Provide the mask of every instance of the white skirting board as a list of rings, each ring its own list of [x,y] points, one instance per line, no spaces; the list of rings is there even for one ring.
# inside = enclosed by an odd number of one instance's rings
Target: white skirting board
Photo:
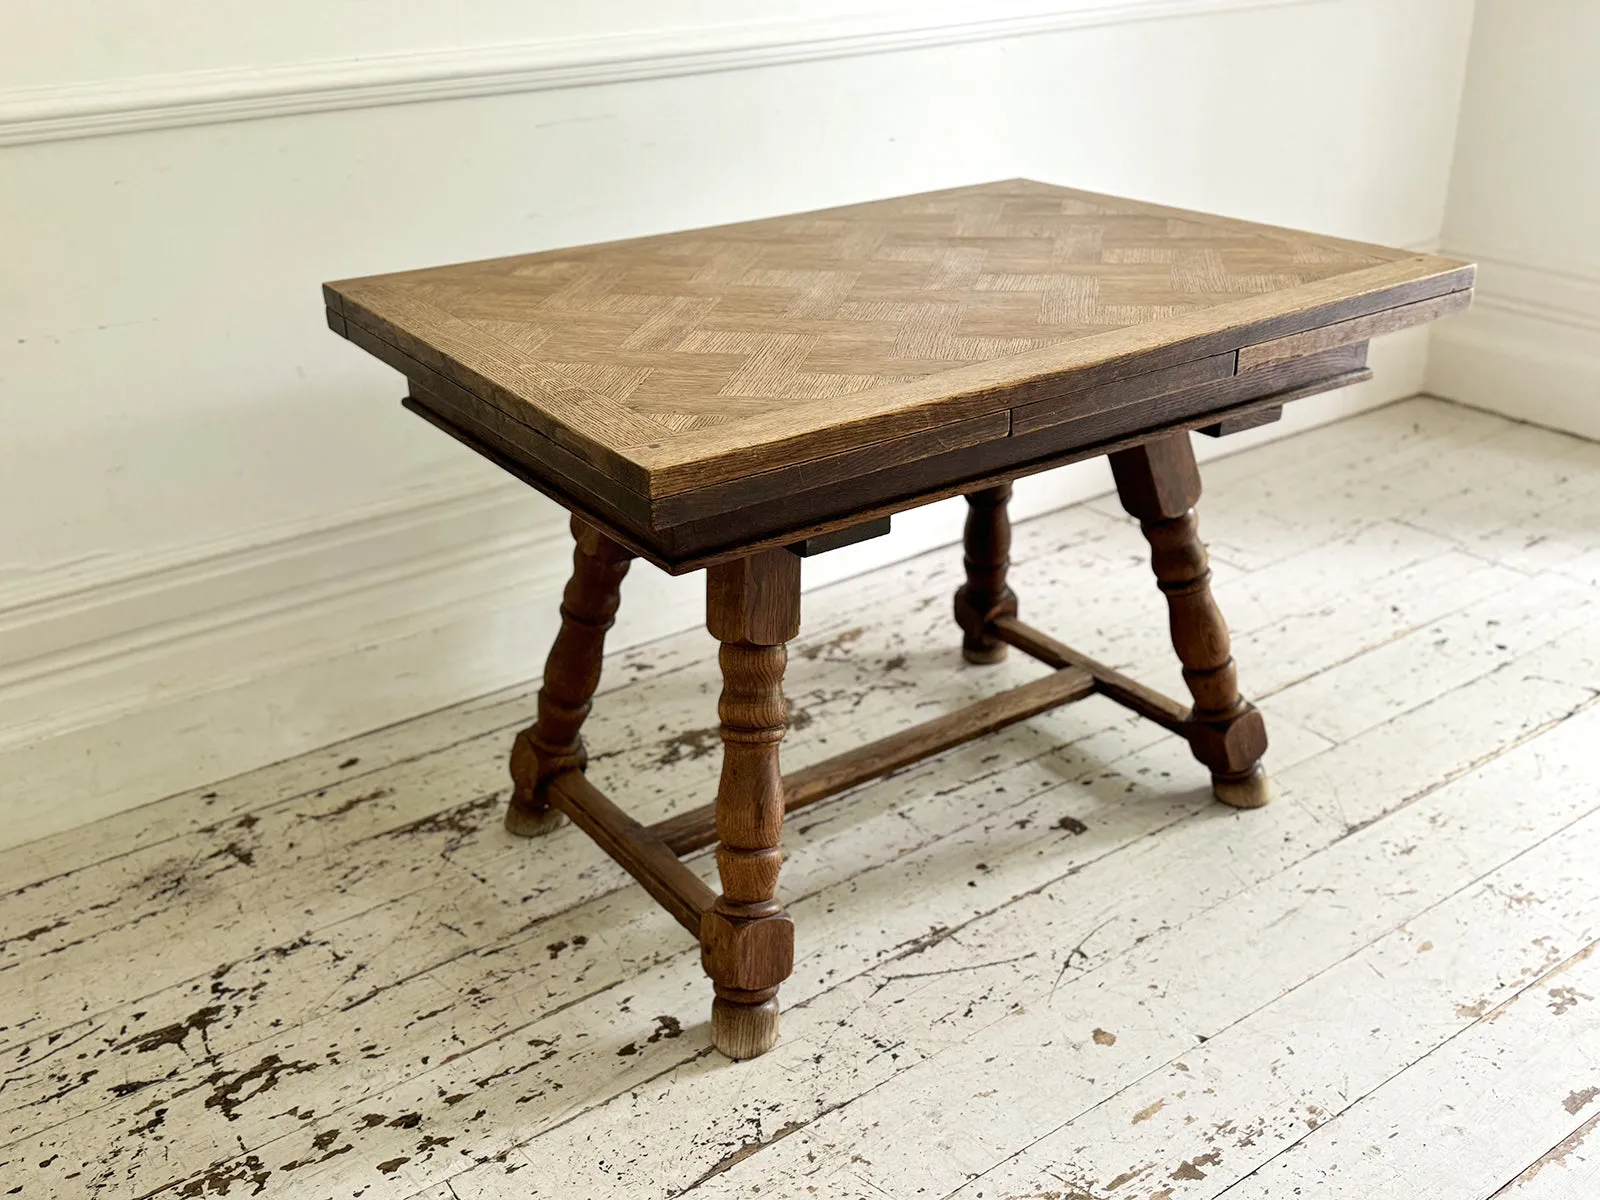
[[[1430,349],[1427,388],[1432,394],[1593,439],[1600,439],[1600,275],[1588,276],[1566,270],[1462,251],[1459,255],[1479,260],[1480,271],[1474,305],[1468,312],[1436,327]]]
[[[0,605],[0,847],[15,845],[537,676],[554,632],[571,553],[564,518],[551,503],[488,471],[480,486],[333,519],[316,527],[274,533],[177,562],[130,564]],[[1282,422],[1224,440],[1194,439],[1203,458],[1223,454],[1391,402],[1421,390],[1427,358],[1426,330],[1395,335],[1373,347],[1374,381],[1291,405]],[[813,587],[960,539],[962,504],[957,499],[902,515],[891,536],[807,561],[806,586]],[[703,613],[699,575],[673,579],[640,564],[623,586],[623,607],[610,646],[620,648],[701,624]],[[1108,490],[1109,474],[1099,459],[1022,482],[1012,509],[1020,519]]]

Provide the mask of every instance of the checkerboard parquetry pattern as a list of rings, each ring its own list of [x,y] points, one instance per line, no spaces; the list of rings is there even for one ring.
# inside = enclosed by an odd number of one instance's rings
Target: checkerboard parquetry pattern
[[[712,229],[382,277],[502,346],[504,355],[622,406],[668,432],[696,430],[810,401],[835,398],[1310,282],[1389,261],[1398,253],[1160,209],[1026,181],[1011,181]]]

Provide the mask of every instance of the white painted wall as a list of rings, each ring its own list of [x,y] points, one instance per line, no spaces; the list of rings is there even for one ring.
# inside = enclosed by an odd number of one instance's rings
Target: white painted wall
[[[1600,437],[1600,128],[1600,5],[1590,0],[1478,0],[1445,233],[1448,249],[1481,261],[1475,308],[1462,319],[1438,329],[1428,389],[1441,395],[1591,437]]]
[[[569,555],[559,513],[398,408],[401,380],[324,329],[316,285],[325,279],[666,230],[1017,174],[1411,247],[1437,245],[1471,16],[1470,0],[1078,0],[1029,9],[988,4],[846,16],[846,3],[531,5],[393,3],[250,4],[34,0],[9,6],[0,52],[0,535],[0,842],[21,840],[537,674]],[[1302,403],[1264,438],[1420,390],[1426,342],[1407,334],[1374,350],[1375,384]],[[700,622],[699,584],[639,568],[629,582],[617,638],[626,643]],[[901,521],[894,537],[807,564],[812,583],[959,537],[960,511],[944,504]],[[1020,509],[1036,512],[1105,487],[1103,467],[1090,463],[1025,488]]]

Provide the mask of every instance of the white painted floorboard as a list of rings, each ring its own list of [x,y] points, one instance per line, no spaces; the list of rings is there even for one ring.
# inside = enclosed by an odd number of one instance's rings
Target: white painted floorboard
[[[780,890],[797,923],[797,969],[783,990],[783,1041],[765,1058],[734,1066],[707,1049],[708,986],[689,938],[572,828],[526,843],[501,830],[509,736],[531,713],[532,684],[0,854],[0,1197],[235,1196],[444,1200],[674,1196],[1086,1200],[1291,1197],[1546,1200],[1600,1193],[1600,446],[1440,402],[1416,399],[1210,464],[1200,513],[1245,687],[1267,714],[1277,802],[1248,814],[1216,806],[1184,744],[1098,698],[1040,717],[796,816]],[[1018,656],[993,669],[962,665],[949,609],[960,553],[946,550],[810,594],[787,685],[796,717],[784,761],[799,767],[1042,672]],[[1012,576],[1027,620],[1171,693],[1182,687],[1139,533],[1108,498],[1018,525]],[[706,800],[717,778],[715,644],[692,632],[612,657],[587,735],[598,785],[646,821]]]

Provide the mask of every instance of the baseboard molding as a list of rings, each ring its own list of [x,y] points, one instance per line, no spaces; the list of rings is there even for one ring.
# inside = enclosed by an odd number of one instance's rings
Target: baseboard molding
[[[554,632],[572,550],[562,513],[517,483],[492,479],[341,516],[314,527],[272,531],[161,561],[107,564],[34,581],[0,595],[0,847],[16,845],[536,677]],[[1196,438],[1202,458],[1214,457],[1371,409],[1420,390],[1426,353],[1425,330],[1394,335],[1374,346],[1375,381],[1294,404],[1281,423],[1218,441]],[[958,499],[904,514],[891,537],[807,561],[807,590],[958,540],[964,511]],[[702,624],[700,577],[671,578],[642,565],[630,575],[611,648],[623,648]],[[1102,459],[1021,481],[1013,507],[1018,520],[1103,493],[1110,481]]]
[[[554,633],[551,600],[564,583],[571,549],[560,513],[516,484],[494,480],[487,485],[406,498],[305,529],[274,530],[150,563],[110,563],[40,578],[0,596],[0,844],[15,844],[258,766],[527,677],[529,657]]]
[[[93,571],[67,570],[0,594],[0,847],[15,845],[530,679],[554,637],[572,553],[566,515],[509,478],[481,477],[477,485],[407,497],[300,529],[262,531],[235,544],[202,548],[163,561],[106,564]],[[700,623],[700,609],[685,600],[699,582],[645,571],[617,644],[633,644]]]
[[[491,45],[355,59],[181,73],[0,91],[0,146],[33,143],[279,116],[673,77],[1035,35],[1116,23],[1318,2],[1314,0],[1058,0],[1051,4],[1013,2],[785,20],[507,45]]]
[[[564,578],[565,528],[555,511],[513,483],[494,480],[485,485],[410,497],[300,528],[259,531],[228,544],[190,548],[188,553],[144,562],[107,561],[90,570],[68,569],[42,575],[0,594],[0,751],[117,720],[128,713],[243,684],[265,672],[320,658],[370,637],[394,641],[437,612],[485,602],[487,587],[546,591]]]
[[[1481,262],[1474,305],[1469,311],[1438,326],[1433,333],[1426,387],[1433,394],[1588,438],[1600,439],[1600,274],[1590,275],[1509,258],[1453,251]]]

